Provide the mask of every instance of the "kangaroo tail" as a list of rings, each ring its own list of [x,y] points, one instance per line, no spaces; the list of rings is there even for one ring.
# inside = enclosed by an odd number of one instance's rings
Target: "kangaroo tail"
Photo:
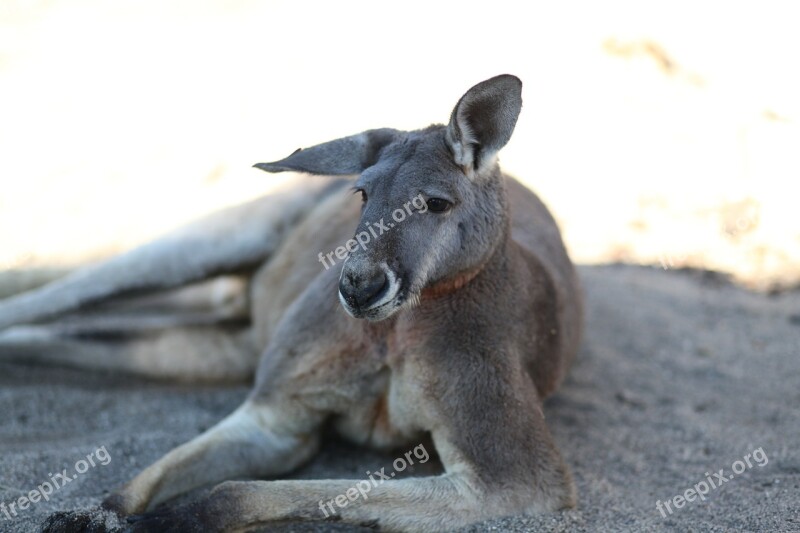
[[[253,268],[266,259],[279,245],[293,226],[301,220],[323,198],[344,184],[344,180],[307,177],[287,191],[265,196],[241,205],[219,211],[171,232],[160,238],[98,264],[80,268],[61,278],[34,289],[0,301],[0,330],[16,325],[40,321],[119,294],[176,287],[221,274]]]

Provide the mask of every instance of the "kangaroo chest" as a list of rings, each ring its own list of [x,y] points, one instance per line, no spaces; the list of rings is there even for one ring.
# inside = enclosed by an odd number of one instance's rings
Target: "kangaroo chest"
[[[424,381],[418,373],[419,369],[416,357],[406,353],[401,360],[398,354],[389,354],[385,366],[374,376],[373,387],[357,402],[353,404],[351,409],[337,420],[337,429],[345,437],[361,444],[381,448],[393,448],[418,442],[426,430],[430,429],[427,422],[429,413],[425,408]]]

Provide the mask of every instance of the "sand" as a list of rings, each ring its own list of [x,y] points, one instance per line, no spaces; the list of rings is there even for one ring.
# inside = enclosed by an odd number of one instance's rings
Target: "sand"
[[[514,516],[469,527],[469,531],[800,531],[800,291],[768,295],[744,291],[717,274],[614,265],[581,267],[588,301],[585,341],[579,358],[564,386],[544,406],[548,423],[576,479],[580,502],[575,510],[530,517]],[[90,507],[164,453],[201,432],[235,408],[248,392],[245,386],[180,386],[62,369],[0,364],[0,501],[9,503],[67,467],[71,473],[79,461],[103,446],[111,460],[92,467],[45,500],[32,505],[12,521],[0,521],[0,532],[32,532],[53,511]],[[361,477],[364,471],[389,465],[394,456],[360,449],[330,437],[319,457],[294,477]],[[752,465],[707,495],[661,516],[656,502],[670,501],[723,468],[726,478],[747,453]],[[288,524],[265,531],[356,531],[346,525]]]

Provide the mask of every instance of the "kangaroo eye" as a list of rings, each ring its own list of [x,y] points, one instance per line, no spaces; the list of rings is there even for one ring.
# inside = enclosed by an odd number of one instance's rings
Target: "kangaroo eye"
[[[430,211],[437,213],[442,213],[447,211],[453,206],[450,202],[446,200],[438,198],[429,198],[426,203]]]

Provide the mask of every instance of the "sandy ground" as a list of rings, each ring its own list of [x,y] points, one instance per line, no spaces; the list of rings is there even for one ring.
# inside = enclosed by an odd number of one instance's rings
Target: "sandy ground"
[[[800,531],[800,310],[800,292],[786,292],[770,296],[743,291],[713,274],[618,265],[581,267],[588,299],[587,329],[582,353],[563,388],[545,404],[547,420],[577,481],[580,503],[576,510],[533,517],[516,516],[477,525],[468,531],[753,531],[776,532]],[[8,502],[48,480],[50,474],[68,468],[93,451],[104,446],[112,460],[105,467],[98,464],[54,494],[49,501],[37,503],[13,521],[0,521],[0,532],[29,532],[52,511],[90,506],[167,451],[203,431],[237,406],[246,393],[247,387],[188,387],[144,382],[113,376],[87,375],[72,370],[4,365],[0,365],[0,501]],[[366,471],[389,465],[394,456],[377,454],[331,439],[318,459],[298,473],[298,477],[359,477]],[[736,461],[760,448],[767,457],[708,494],[705,501],[693,501],[663,518],[655,503],[672,499],[706,478],[705,473],[722,470],[728,478]],[[288,524],[275,531],[356,530],[345,526]]]

